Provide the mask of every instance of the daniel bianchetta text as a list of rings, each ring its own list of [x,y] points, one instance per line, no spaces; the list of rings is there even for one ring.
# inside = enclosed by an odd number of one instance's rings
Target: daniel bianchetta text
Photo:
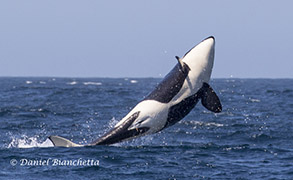
[[[9,163],[13,166],[19,165],[20,166],[99,166],[99,160],[89,159],[81,159],[83,158],[67,160],[54,158],[42,159],[28,159],[24,158],[19,160],[13,159]]]

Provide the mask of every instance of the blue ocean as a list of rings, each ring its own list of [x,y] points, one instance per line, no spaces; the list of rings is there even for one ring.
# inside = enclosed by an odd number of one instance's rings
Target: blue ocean
[[[155,78],[35,78],[28,77],[24,78],[1,77],[0,82],[0,179],[127,179],[131,180],[150,179],[293,179],[293,79],[211,79],[210,84],[216,92],[221,100],[223,107],[223,112],[216,114],[208,111],[199,102],[196,106],[183,120],[159,133],[108,146],[81,147],[71,148],[54,147],[47,137],[53,135],[58,135],[69,139],[76,143],[85,144],[93,141],[109,130],[122,118],[162,80]]]

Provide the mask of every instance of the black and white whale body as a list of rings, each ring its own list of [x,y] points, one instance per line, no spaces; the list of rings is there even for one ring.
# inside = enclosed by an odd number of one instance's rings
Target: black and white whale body
[[[213,66],[215,47],[215,39],[211,36],[204,40],[185,54],[183,58],[175,57],[178,61],[177,65],[171,70],[157,87],[131,110],[122,120],[115,125],[115,127],[104,135],[88,145],[105,145],[112,144],[144,135],[155,133],[175,124],[187,115],[195,106],[200,99],[203,106],[213,112],[217,113],[222,111],[222,107],[218,97],[208,83],[209,82]],[[84,146],[82,145],[76,144],[64,138],[57,136],[50,136],[49,138],[55,146],[69,147]]]

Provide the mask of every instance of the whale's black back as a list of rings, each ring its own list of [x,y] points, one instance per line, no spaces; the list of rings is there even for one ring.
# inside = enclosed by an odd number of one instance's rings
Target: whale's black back
[[[185,80],[188,75],[189,69],[188,65],[184,64],[182,68],[180,64],[177,64],[166,76],[160,83],[144,100],[155,100],[162,103],[169,103],[172,99],[175,95],[176,96],[182,87]]]

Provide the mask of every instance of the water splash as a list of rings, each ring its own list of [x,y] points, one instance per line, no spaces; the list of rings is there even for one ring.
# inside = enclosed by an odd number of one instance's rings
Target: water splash
[[[8,144],[8,148],[27,148],[44,147],[54,147],[54,146],[50,140],[48,139],[47,138],[44,142],[40,142],[39,137],[40,136],[29,137],[25,135],[23,135],[19,138],[15,137],[12,137],[12,141]]]

